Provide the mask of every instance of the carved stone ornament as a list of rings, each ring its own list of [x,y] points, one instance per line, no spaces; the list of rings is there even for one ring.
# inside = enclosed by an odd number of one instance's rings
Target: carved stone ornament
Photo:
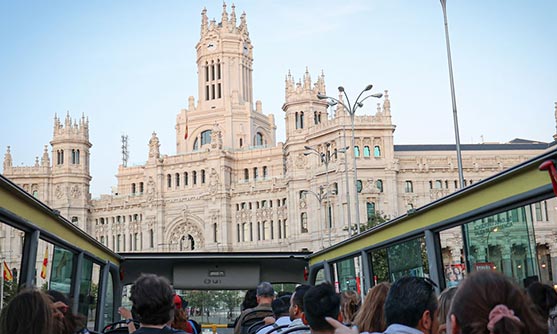
[[[64,194],[61,186],[59,185],[57,185],[55,190],[55,194],[56,198],[60,199],[62,198]]]

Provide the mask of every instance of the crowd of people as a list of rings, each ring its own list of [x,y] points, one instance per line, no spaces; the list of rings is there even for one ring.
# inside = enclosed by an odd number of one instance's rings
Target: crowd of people
[[[351,291],[338,293],[333,285],[324,283],[315,286],[299,285],[294,291],[276,293],[270,282],[262,282],[254,289],[248,290],[241,306],[242,312],[234,325],[234,334],[396,334],[557,334],[555,320],[557,313],[557,293],[553,287],[536,282],[523,289],[499,272],[486,270],[472,273],[455,287],[449,287],[437,296],[437,285],[426,277],[403,277],[392,283],[380,283],[369,290],[362,303],[359,294]],[[119,311],[127,332],[137,334],[201,334],[201,326],[190,319],[185,311],[188,302],[176,294],[166,278],[152,274],[142,274],[131,287],[132,310],[120,307]],[[24,289],[3,309],[0,318],[0,333],[23,334],[88,334],[85,317],[73,313],[70,301],[64,294],[54,291],[43,292],[36,289]]]

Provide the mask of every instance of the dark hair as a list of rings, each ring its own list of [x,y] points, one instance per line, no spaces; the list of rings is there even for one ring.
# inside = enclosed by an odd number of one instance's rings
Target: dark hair
[[[335,330],[325,319],[325,317],[330,317],[336,319],[338,318],[340,302],[340,298],[331,284],[327,283],[323,283],[321,284],[310,288],[305,294],[303,298],[305,317],[311,329],[315,331],[326,330]]]
[[[547,323],[533,310],[531,302],[524,292],[507,277],[498,271],[482,270],[470,274],[459,286],[453,299],[450,314],[455,316],[457,323],[461,329],[462,334],[488,333],[487,326],[489,319],[489,315],[495,306],[502,304],[509,308],[521,321],[508,317],[504,317],[495,323],[492,334],[515,334],[548,333]]]
[[[294,292],[293,299],[292,298],[294,305],[298,306],[302,311],[304,308],[304,304],[303,300],[305,293],[312,287],[308,285],[299,285],[295,290]]]
[[[132,308],[138,315],[141,323],[151,325],[158,325],[165,324],[171,319],[171,312],[174,308],[173,298],[174,294],[169,282],[166,278],[151,274],[142,274],[134,283],[131,289],[131,300],[133,304]]]
[[[534,303],[539,314],[546,319],[549,317],[550,308],[551,309],[557,305],[557,293],[551,286],[538,282],[534,282],[527,287],[527,293]]]
[[[387,295],[390,288],[390,284],[386,282],[382,282],[371,288],[366,296],[362,305],[353,322],[358,326],[360,332],[382,332],[387,328],[384,313],[384,306]]]
[[[256,289],[251,289],[247,290],[245,295],[244,300],[241,305],[241,310],[243,311],[247,309],[256,307],[258,305],[256,295]]]
[[[58,291],[52,290],[48,290],[47,293],[50,297],[53,302],[62,302],[70,308],[64,313],[64,317],[58,321],[59,331],[60,334],[73,334],[77,332],[85,327],[86,319],[83,315],[73,314],[71,307],[72,306],[70,300],[62,293]]]
[[[52,308],[52,301],[45,294],[38,290],[32,289],[26,289],[17,294],[3,309],[0,316],[0,333],[21,334],[48,334],[53,333],[55,329],[54,322],[54,318]]]
[[[416,328],[424,312],[428,309],[433,320],[437,306],[437,300],[433,284],[429,279],[421,277],[403,277],[394,282],[387,296],[385,303],[385,316],[387,326],[394,324],[401,324],[409,327]]]
[[[290,304],[290,299],[291,295],[284,295],[272,301],[271,306],[275,318],[279,318],[281,316],[288,315],[289,308]]]

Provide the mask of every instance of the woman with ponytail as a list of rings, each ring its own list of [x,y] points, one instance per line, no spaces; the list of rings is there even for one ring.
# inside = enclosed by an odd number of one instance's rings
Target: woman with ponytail
[[[534,311],[533,303],[522,290],[507,277],[496,271],[477,271],[468,276],[458,288],[453,300],[447,323],[447,334],[541,334],[548,333],[547,323]]]

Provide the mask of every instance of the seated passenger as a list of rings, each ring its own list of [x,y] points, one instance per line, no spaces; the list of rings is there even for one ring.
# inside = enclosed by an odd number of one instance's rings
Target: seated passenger
[[[242,312],[238,320],[234,329],[234,334],[242,334],[243,329],[245,332],[244,323],[248,321],[248,320],[260,318],[262,319],[266,316],[272,314],[271,302],[274,300],[275,293],[272,285],[268,282],[261,282],[256,289],[256,296],[258,305],[256,307],[247,309]],[[252,311],[262,311],[259,313]]]
[[[285,325],[289,325],[291,322],[289,314],[290,298],[292,297],[289,295],[283,295],[283,296],[272,301],[271,305],[273,313],[273,317],[269,317],[265,318],[265,324],[270,326],[265,326],[258,330],[256,334],[264,334],[273,329]],[[278,329],[273,332],[276,333],[280,333],[282,329]],[[273,318],[269,320],[268,318]]]
[[[387,295],[384,309],[387,327],[384,334],[436,334],[438,331],[438,321],[435,315],[438,306],[433,282],[426,278],[418,277],[404,277],[394,282]],[[334,319],[326,319],[335,329],[335,334],[359,334],[358,330],[347,327]]]
[[[535,312],[531,301],[519,287],[503,274],[495,271],[483,270],[472,273],[460,284],[451,305],[450,315],[447,322],[447,334],[472,334],[479,333],[502,334],[533,334],[548,333],[547,322]]]
[[[303,319],[304,308],[303,299],[306,292],[310,289],[310,285],[299,285],[295,290],[290,300],[290,304],[289,313],[291,322],[287,329],[304,326]],[[298,330],[290,333],[291,334],[306,334],[310,332],[306,330]]]
[[[452,301],[457,291],[457,287],[449,287],[442,292],[439,296],[438,301],[439,304],[437,317],[439,322],[439,334],[446,334],[446,322]]]
[[[62,293],[58,291],[53,290],[49,290],[47,293],[50,297],[53,302],[60,302],[68,306],[60,308],[61,313],[63,313],[62,317],[59,320],[57,326],[59,329],[56,333],[63,334],[85,334],[90,333],[86,327],[86,319],[84,315],[78,314],[74,314],[71,308],[71,304],[68,298]]]
[[[383,282],[376,285],[368,291],[363,303],[354,320],[354,323],[361,332],[382,332],[387,328],[384,311],[384,306],[387,295],[390,288],[390,284],[386,282]]]
[[[133,305],[132,308],[138,315],[140,323],[140,328],[133,333],[138,334],[154,334],[177,333],[185,334],[184,331],[171,329],[168,325],[174,317],[174,294],[169,282],[166,278],[151,274],[142,274],[134,283],[131,289],[131,294],[130,299]]]
[[[3,309],[0,316],[0,333],[19,334],[50,334],[55,332],[55,314],[59,313],[54,308],[55,306],[49,297],[41,291],[33,289],[26,289],[17,294]]]
[[[557,293],[551,286],[538,282],[534,282],[527,287],[527,293],[531,300],[533,301],[537,311],[544,320],[545,318],[551,331],[556,332],[556,329],[553,321],[549,321],[550,317],[550,311],[557,306]]]
[[[312,287],[306,292],[303,299],[304,307],[304,313],[303,315],[304,323],[309,324],[311,334],[332,334],[335,332],[335,328],[329,324],[325,318],[329,317],[334,319],[338,319],[340,311],[340,298],[331,284],[327,283],[322,283],[322,284]]]
[[[351,326],[361,305],[361,297],[357,292],[353,291],[345,291],[341,293],[341,305],[340,312],[343,323],[347,325]]]

